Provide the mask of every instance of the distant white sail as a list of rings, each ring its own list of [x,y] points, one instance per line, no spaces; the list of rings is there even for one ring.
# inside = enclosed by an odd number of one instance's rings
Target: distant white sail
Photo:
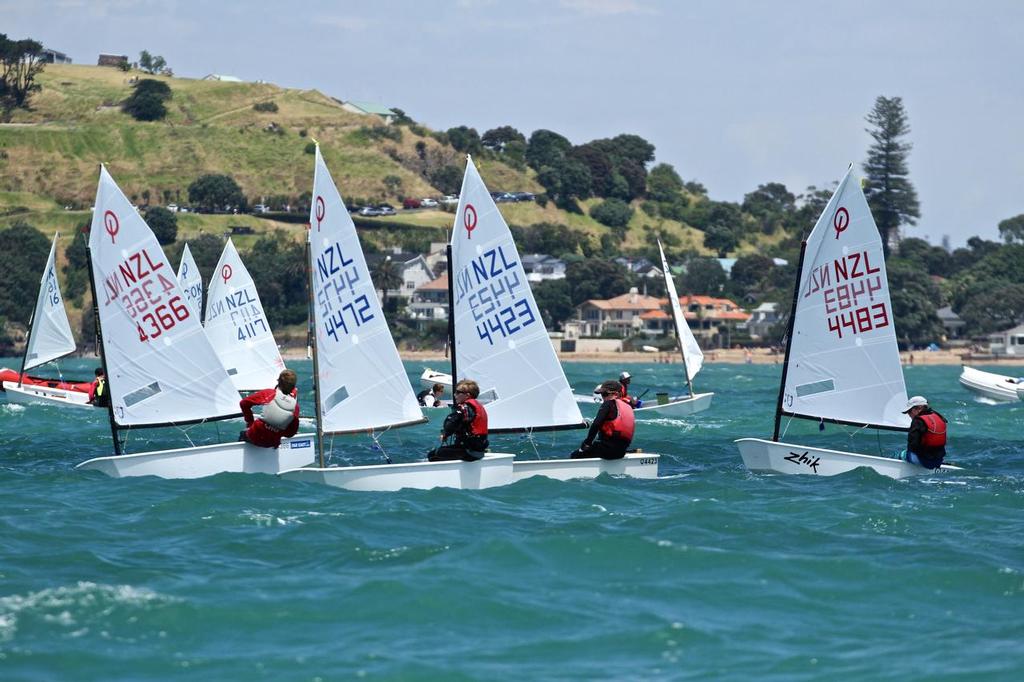
[[[425,420],[399,355],[379,302],[354,225],[317,147],[316,152],[313,198],[310,215],[310,267],[313,292],[313,308],[322,432],[341,433],[382,429],[396,425],[417,423]]]
[[[101,168],[89,241],[91,264],[95,281],[102,338],[115,420],[122,426],[193,421],[239,413],[238,396],[199,323],[187,304],[173,270],[153,233],[104,168]]]
[[[185,243],[177,275],[179,283],[183,289],[185,299],[194,314],[199,317],[203,308],[203,297],[202,278],[188,245]]]
[[[482,399],[488,400],[487,407],[490,430],[564,427],[581,424],[583,419],[552,345],[529,285],[510,231],[472,162],[468,159],[452,236],[452,271],[454,294],[455,351],[458,375],[454,380],[473,379],[479,383]]]
[[[229,238],[213,273],[208,289],[204,322],[207,335],[238,391],[258,390],[274,386],[284,365],[253,280],[232,242]]]
[[[31,330],[26,355],[25,369],[27,370],[64,356],[75,351],[76,347],[60,290],[55,263],[55,254],[57,238],[55,234],[46,266],[43,273],[37,300],[31,323]]]
[[[672,277],[662,245],[659,239],[658,245],[665,279],[667,294],[672,308],[675,327],[678,341],[686,366],[688,378],[692,380],[702,368],[704,356],[692,332],[686,322],[674,281]]]
[[[785,413],[862,424],[908,428],[911,419],[902,413],[907,397],[899,356],[881,239],[858,179],[850,169],[841,182],[807,240],[789,355],[789,362],[782,409]]]

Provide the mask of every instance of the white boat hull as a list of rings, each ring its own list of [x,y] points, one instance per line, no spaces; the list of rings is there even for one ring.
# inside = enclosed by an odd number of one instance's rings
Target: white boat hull
[[[1024,399],[1024,384],[1019,383],[1016,378],[980,370],[964,366],[958,382],[969,391],[987,398],[1003,402],[1015,402]]]
[[[645,404],[633,412],[636,417],[648,417],[652,416],[663,417],[678,417],[687,416],[708,409],[711,405],[714,393],[703,393],[690,396],[675,398],[664,404]]]
[[[484,458],[475,462],[456,461],[366,465],[362,466],[320,468],[313,467],[297,468],[280,472],[278,476],[290,480],[322,484],[354,491],[397,491],[403,489],[430,489],[442,487],[460,489],[481,489],[511,484],[513,480],[513,454],[486,454]]]
[[[81,408],[90,410],[97,409],[88,403],[88,395],[80,391],[72,391],[40,385],[26,384],[19,386],[17,382],[4,381],[3,386],[8,402],[23,404],[40,404],[54,406]]]
[[[517,481],[534,476],[542,476],[563,481],[575,479],[591,479],[603,474],[627,476],[642,479],[657,479],[660,454],[632,453],[621,459],[609,460],[594,458],[548,460],[514,460],[513,465],[513,479]]]
[[[283,440],[279,449],[263,448],[245,442],[234,442],[187,448],[94,458],[77,465],[76,469],[97,470],[115,478],[138,476],[153,476],[170,479],[195,479],[226,472],[276,474],[284,470],[296,468],[313,462],[316,456],[315,436],[306,434]]]
[[[423,389],[432,389],[435,383],[441,383],[444,387],[443,397],[452,398],[452,379],[450,374],[437,371],[427,368],[422,373],[420,379],[420,384]]]
[[[842,474],[860,467],[868,467],[882,475],[897,479],[914,476],[934,474],[940,471],[955,471],[961,468],[944,464],[940,470],[931,470],[902,460],[871,455],[866,455],[753,438],[743,438],[735,441],[738,447],[744,463],[750,471],[829,476]]]

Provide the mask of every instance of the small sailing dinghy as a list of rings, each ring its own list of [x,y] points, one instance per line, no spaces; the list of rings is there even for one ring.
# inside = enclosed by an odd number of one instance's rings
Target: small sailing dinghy
[[[443,397],[452,398],[452,379],[450,374],[428,368],[422,372],[420,379],[420,384],[423,389],[432,389],[433,385],[439,383],[444,386],[444,390]]]
[[[933,471],[898,459],[799,445],[778,440],[782,416],[885,430],[908,431],[912,419],[903,413],[907,395],[898,351],[881,239],[860,184],[851,166],[806,241],[802,245],[772,440],[745,438],[736,441],[745,465],[749,470],[832,476],[865,466],[892,479],[927,474]],[[943,470],[958,469],[944,464]]]
[[[980,396],[1001,402],[1018,402],[1024,399],[1024,378],[1017,378],[964,366],[958,381],[963,387]]]
[[[229,237],[208,288],[204,324],[206,334],[237,390],[241,392],[258,390],[275,385],[278,375],[284,368],[284,363],[266,316],[252,277],[244,265],[237,250]]]
[[[150,228],[122,193],[105,168],[101,167],[89,241],[90,277],[102,357],[111,398],[109,413],[115,455],[91,459],[76,466],[80,469],[98,470],[113,477],[152,475],[167,478],[196,478],[224,472],[273,473],[313,461],[313,437],[304,434],[282,442],[279,449],[261,448],[248,443],[235,442],[124,455],[119,432],[134,428],[177,427],[240,416],[238,395],[193,311],[189,307],[172,269]]]
[[[587,427],[546,331],[510,231],[471,159],[467,157],[467,164],[450,245],[451,358],[452,376],[476,380],[481,389],[480,400],[487,406],[489,433],[544,431]],[[657,478],[659,455],[630,453],[620,460],[584,459],[514,460],[513,472],[515,480],[537,475],[560,479],[597,477],[600,473],[621,474],[641,478]]]
[[[182,253],[177,276],[180,285],[183,291],[184,299],[198,319],[202,317],[203,307],[203,283],[201,274],[186,242]]]
[[[666,290],[669,300],[676,332],[677,342],[685,370],[688,394],[683,396],[669,397],[663,394],[659,395],[654,402],[635,409],[634,413],[637,418],[654,415],[661,417],[679,417],[693,414],[710,408],[714,393],[694,393],[693,380],[702,367],[704,357],[702,351],[686,321],[662,245],[659,239],[658,244],[665,278]]]
[[[311,206],[308,258],[312,312],[315,330],[312,349],[314,366],[318,440],[320,444],[320,466],[282,471],[281,478],[320,483],[351,490],[368,491],[391,491],[406,488],[427,489],[442,487],[477,489],[512,483],[512,454],[488,454],[477,462],[445,461],[377,464],[358,466],[325,466],[324,437],[341,434],[376,433],[426,422],[394,342],[373,285],[355,227],[317,146],[315,157],[313,201]]]
[[[81,409],[94,409],[88,403],[90,382],[69,382],[27,376],[27,371],[58,359],[74,352],[76,348],[60,289],[55,262],[57,237],[55,233],[41,281],[36,304],[31,318],[20,373],[4,369],[2,387],[9,402],[68,406]]]

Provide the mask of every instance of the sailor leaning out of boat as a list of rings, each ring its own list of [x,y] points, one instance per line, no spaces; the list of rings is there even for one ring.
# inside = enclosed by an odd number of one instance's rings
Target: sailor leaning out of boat
[[[272,448],[279,447],[282,439],[294,436],[298,432],[300,410],[297,398],[297,375],[293,370],[285,369],[280,373],[276,387],[254,392],[240,401],[240,405],[247,428],[240,433],[238,440],[248,442],[259,447]],[[254,416],[252,408],[263,405],[263,410],[259,417]]]
[[[635,429],[633,409],[627,400],[621,394],[620,383],[614,380],[608,380],[599,386],[597,392],[602,396],[603,401],[580,448],[570,454],[570,458],[576,459],[584,458],[622,459],[631,443]]]
[[[457,460],[468,461],[476,461],[482,458],[489,446],[488,437],[488,421],[486,409],[478,400],[480,391],[477,382],[470,380],[462,380],[457,384],[453,393],[454,399],[453,410],[445,419],[440,437],[442,445],[428,452],[428,461],[432,462]]]
[[[937,411],[932,410],[923,396],[912,396],[906,403],[904,413],[909,415],[912,419],[908,435],[907,449],[898,454],[898,458],[931,469],[937,469],[942,465],[945,454],[945,447],[947,440],[947,420]]]

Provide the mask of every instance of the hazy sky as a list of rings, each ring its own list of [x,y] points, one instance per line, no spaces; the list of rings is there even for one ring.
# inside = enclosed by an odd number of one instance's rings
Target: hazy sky
[[[0,0],[0,30],[12,38],[31,37],[69,54],[76,63],[94,64],[100,51],[138,56],[142,48],[163,56],[178,76],[199,77],[215,72],[297,88],[314,88],[341,99],[370,100],[401,108],[416,119],[438,130],[465,123],[481,132],[506,123],[528,134],[539,127],[557,131],[576,143],[627,132],[641,135],[656,146],[657,160],[673,164],[683,178],[701,181],[714,199],[736,201],[762,183],[779,181],[798,194],[811,184],[821,187],[839,179],[850,161],[860,167],[870,143],[864,119],[878,95],[903,97],[911,127],[910,171],[921,202],[922,219],[905,233],[938,243],[947,234],[955,247],[974,234],[996,240],[998,221],[1024,212],[1022,125],[1024,118],[1024,2],[1012,0],[936,1],[862,0],[855,2],[797,1],[513,0],[242,2],[175,0],[52,0],[46,3]]]

